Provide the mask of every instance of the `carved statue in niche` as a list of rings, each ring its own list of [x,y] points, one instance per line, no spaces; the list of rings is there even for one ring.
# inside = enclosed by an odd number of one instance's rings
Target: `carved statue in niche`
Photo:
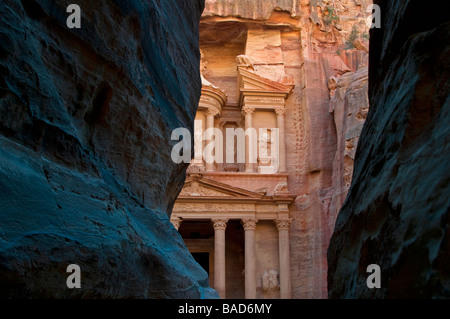
[[[200,48],[200,58],[201,56],[200,65],[200,72],[202,75],[205,70],[206,70],[208,62],[205,59],[205,57],[203,52]]]
[[[288,192],[288,185],[286,181],[281,181],[275,186],[274,191],[274,193],[284,193]]]
[[[272,137],[273,133],[271,129],[261,129],[258,138],[258,147],[259,151],[258,162],[258,172],[264,174],[272,174],[277,172],[274,166],[274,155],[275,149],[273,149],[272,141]],[[269,154],[270,151],[270,156]]]
[[[200,63],[200,72],[202,84],[204,86],[210,86],[216,88],[218,88],[215,86],[204,77],[204,73],[208,72],[207,71],[207,65],[208,63],[205,58],[204,54],[202,50],[200,50],[200,54],[201,58]]]
[[[269,151],[271,150],[271,131],[270,129],[266,129],[264,130],[260,130],[260,133],[258,139],[259,146],[260,152],[259,160],[260,162],[259,166],[269,166],[271,163],[273,153],[269,155]]]
[[[191,196],[199,196],[203,195],[198,182],[194,181],[195,182],[192,182],[190,186],[185,189],[186,195]]]
[[[267,294],[272,293],[280,289],[278,278],[278,271],[272,269],[270,270],[265,270],[265,271],[262,276],[262,288],[263,292]]]
[[[244,55],[238,55],[236,58],[236,62],[238,67],[241,66],[245,67],[249,70],[253,70],[254,72],[254,66],[255,61],[252,57]]]
[[[205,168],[204,168],[203,164],[197,164],[194,162],[192,162],[188,167],[186,171],[187,173],[192,174],[198,173],[196,174],[201,174],[205,172]]]
[[[233,143],[233,151],[232,149],[233,155],[233,162],[231,163],[225,163],[224,166],[224,171],[231,172],[238,172],[239,170],[238,158],[237,157],[238,151],[237,146],[238,148],[238,143]],[[224,125],[224,129],[223,131],[226,137],[228,127],[229,128],[235,130],[238,128],[238,124],[234,121],[230,122],[228,122]],[[225,150],[228,151],[228,149]]]
[[[331,76],[328,80],[328,86],[330,93],[330,99],[332,99],[335,95],[335,94],[337,87],[338,78]]]

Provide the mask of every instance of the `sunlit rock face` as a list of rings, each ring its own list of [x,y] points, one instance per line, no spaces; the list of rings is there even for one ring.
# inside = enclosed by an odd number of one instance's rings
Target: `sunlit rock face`
[[[382,29],[373,29],[371,33],[369,72],[369,87],[370,109],[359,140],[352,183],[348,196],[338,216],[328,251],[328,278],[329,298],[450,298],[449,257],[450,253],[449,220],[450,169],[449,164],[450,149],[449,54],[450,25],[446,13],[439,12],[416,1],[377,1],[383,15]],[[370,264],[380,265],[381,288],[368,289],[366,280],[371,274],[366,271]]]
[[[238,79],[236,57],[244,55],[252,59],[254,73],[275,82],[295,85],[286,101],[285,134],[288,190],[296,198],[289,206],[290,216],[293,220],[289,229],[292,298],[327,298],[327,250],[337,213],[347,194],[353,170],[353,161],[360,131],[364,122],[368,108],[368,31],[367,20],[370,1],[282,0],[255,0],[245,1],[207,0],[200,24],[200,43],[206,65],[203,76],[226,93],[230,105],[239,104]],[[262,116],[254,120],[257,126],[266,121]],[[246,188],[245,184],[235,182],[234,186]]]
[[[185,164],[175,165],[171,159],[171,131],[177,127],[192,127],[201,89],[199,70],[198,23],[204,5],[203,1],[78,1],[82,14],[81,29],[67,29],[66,1],[32,1],[4,0],[0,6],[0,177],[0,297],[187,298],[217,297],[216,292],[209,288],[207,273],[196,264],[168,219],[174,201],[184,182]],[[69,289],[66,284],[68,264],[78,264],[81,269],[81,289]]]

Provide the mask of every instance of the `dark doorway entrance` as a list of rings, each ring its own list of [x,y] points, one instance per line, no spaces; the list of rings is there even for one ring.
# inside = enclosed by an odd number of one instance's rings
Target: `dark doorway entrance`
[[[194,253],[191,253],[194,258],[202,267],[208,274],[209,276],[209,253],[207,252],[198,252]]]

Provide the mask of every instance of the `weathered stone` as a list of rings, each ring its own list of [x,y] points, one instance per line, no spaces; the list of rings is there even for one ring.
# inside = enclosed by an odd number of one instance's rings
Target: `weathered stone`
[[[294,17],[299,17],[301,14],[300,0],[269,0],[247,1],[212,0],[207,0],[204,12],[204,16],[212,16],[216,15],[221,16],[231,16],[257,20],[268,20],[274,10],[281,10],[288,11]]]
[[[4,297],[189,298],[218,297],[208,286],[207,274],[196,264],[169,220],[171,209],[184,181],[186,165],[171,162],[171,131],[177,127],[192,127],[201,87],[199,72],[198,23],[203,7],[202,1],[77,1],[82,10],[82,29],[67,29],[66,1],[30,1],[4,0],[0,6],[0,72],[0,295]],[[66,266],[77,263],[81,268],[81,289],[68,289],[66,285]]]
[[[330,216],[336,216],[346,197],[352,178],[355,154],[358,141],[369,107],[368,94],[368,67],[359,69],[357,72],[350,72],[341,76],[336,83],[334,78],[330,78],[329,87],[332,92],[333,97],[330,102],[330,111],[333,115],[336,129],[337,143],[337,148],[333,163],[333,193],[330,205]],[[331,228],[334,224],[334,221],[330,220]]]
[[[424,5],[419,1],[376,1],[385,15],[381,28],[371,30],[369,87],[370,107],[365,125],[360,136],[351,188],[338,217],[328,252],[328,278],[329,298],[450,298],[449,247],[450,170],[448,162],[450,155],[450,125],[449,79],[450,25],[446,12]],[[369,264],[378,264],[381,269],[381,289],[369,289],[365,283],[369,275],[366,271]]]
[[[358,39],[353,40],[352,44],[357,50],[361,50],[366,52],[367,54],[369,50],[368,45],[369,44],[368,41],[364,41],[363,39],[357,38]]]

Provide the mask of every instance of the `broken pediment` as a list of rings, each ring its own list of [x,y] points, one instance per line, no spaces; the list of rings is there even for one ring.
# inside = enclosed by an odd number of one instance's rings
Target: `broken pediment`
[[[240,81],[240,90],[256,90],[277,93],[282,93],[288,95],[293,89],[294,85],[290,83],[288,74],[284,76],[279,80],[287,84],[280,83],[269,79],[250,71],[243,68],[238,68]]]
[[[269,79],[255,73],[252,69],[247,66],[238,66],[238,83],[239,89],[238,93],[239,95],[238,99],[240,104],[243,105],[245,97],[259,97],[265,99],[276,98],[280,100],[280,105],[284,106],[285,101],[292,91],[293,87],[294,87],[292,79],[287,75],[282,76],[278,82]],[[270,101],[270,104],[274,101]]]
[[[233,195],[225,193],[219,191],[205,186],[196,181],[194,181],[184,186],[179,196],[225,196],[229,197]]]

